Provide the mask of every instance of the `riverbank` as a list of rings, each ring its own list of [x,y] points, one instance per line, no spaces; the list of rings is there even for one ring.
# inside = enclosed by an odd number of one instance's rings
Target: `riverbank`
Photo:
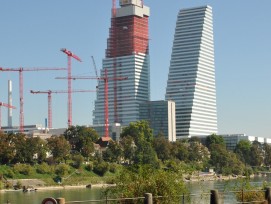
[[[103,188],[112,187],[116,185],[114,184],[89,184],[87,185],[67,185],[49,186],[31,186],[32,189],[33,187],[36,191],[40,191],[57,190],[74,189],[94,188]],[[18,190],[12,189],[4,189],[0,190],[1,193],[6,192],[13,192],[22,191],[22,189],[16,189]]]

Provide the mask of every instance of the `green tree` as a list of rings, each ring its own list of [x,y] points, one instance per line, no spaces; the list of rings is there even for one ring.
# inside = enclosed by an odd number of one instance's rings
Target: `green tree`
[[[120,160],[123,154],[121,147],[118,143],[114,141],[110,141],[108,146],[106,150],[105,151],[104,153],[103,151],[103,157],[104,161],[110,162],[112,163],[116,162],[120,162]]]
[[[153,134],[152,130],[149,126],[149,124],[147,121],[141,120],[143,121],[131,122],[128,127],[124,128],[121,134],[121,138],[128,136],[129,136],[133,137],[135,144],[136,145],[140,144],[141,140],[142,141],[152,142],[153,140]]]
[[[251,142],[246,140],[240,140],[236,146],[235,151],[235,152],[240,160],[244,163],[246,164],[250,164],[251,162],[250,163],[251,157]]]
[[[133,160],[135,164],[152,164],[156,166],[157,166],[158,159],[156,153],[152,147],[153,137],[152,129],[149,126],[148,122],[146,121],[138,121],[136,122],[132,122],[128,127],[124,128],[124,129],[121,135],[121,138],[124,138],[128,136],[132,137],[134,141],[136,147],[135,150],[135,154]]]
[[[136,146],[135,144],[132,136],[126,136],[121,139],[120,144],[123,150],[123,155],[126,162],[127,160],[128,164],[131,164],[133,161],[134,155],[135,157]]]
[[[71,150],[69,142],[62,136],[56,137],[58,136],[55,136],[47,139],[48,143],[48,147],[50,151],[53,156],[54,160],[58,162],[65,161],[69,158],[70,154],[70,150]]]
[[[213,134],[211,135],[206,137],[206,145],[209,150],[211,148],[209,147],[213,144],[219,144],[223,146],[225,146],[225,142],[222,136],[219,136],[215,134]]]
[[[263,163],[264,154],[263,149],[260,142],[256,141],[253,141],[251,148],[251,156],[250,165],[252,166],[256,166],[258,167],[262,165]]]
[[[177,158],[181,161],[188,161],[189,155],[188,147],[189,145],[188,143],[182,140],[177,140],[179,141],[175,141],[177,142],[173,144],[173,153],[176,157]]]
[[[64,136],[66,140],[68,140],[71,145],[71,149],[80,153],[85,157],[89,157],[92,152],[93,154],[94,150],[94,143],[98,140],[99,136],[97,132],[92,128],[83,126],[71,126],[64,132]]]
[[[263,145],[263,149],[265,153],[264,162],[264,163],[266,166],[270,166],[271,164],[271,145],[266,143]]]
[[[153,142],[153,146],[155,151],[156,151],[157,157],[163,161],[168,160],[171,158],[172,158],[171,149],[172,151],[172,143],[169,142],[165,137],[161,136],[156,138],[155,138]]]
[[[0,131],[0,164],[10,164],[13,160],[15,156],[15,145],[13,141],[14,136],[15,135],[11,134],[8,135]]]
[[[216,171],[216,172],[221,173],[225,175],[234,174],[239,174],[237,175],[243,174],[245,167],[243,163],[237,158],[236,154],[232,152],[227,150],[224,145],[218,144],[212,144],[210,147],[211,152],[210,163],[211,165],[215,167]]]

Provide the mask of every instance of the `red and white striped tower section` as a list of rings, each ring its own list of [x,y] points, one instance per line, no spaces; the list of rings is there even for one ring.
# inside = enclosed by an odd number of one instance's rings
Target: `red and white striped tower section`
[[[113,2],[111,25],[106,52],[106,57],[103,61],[103,70],[101,70],[101,75],[104,74],[104,69],[107,69],[108,78],[128,77],[128,80],[119,81],[115,80],[108,82],[108,95],[109,117],[109,123],[120,123],[123,125],[127,125],[131,122],[135,121],[139,119],[139,103],[150,100],[150,88],[149,53],[149,35],[148,20],[150,12],[150,8],[144,5],[142,0],[120,0],[119,2],[120,8],[115,8],[114,1]],[[104,82],[99,80],[99,89],[97,93],[97,97],[95,104],[93,124],[96,125],[101,124],[104,120],[104,95],[103,91]]]

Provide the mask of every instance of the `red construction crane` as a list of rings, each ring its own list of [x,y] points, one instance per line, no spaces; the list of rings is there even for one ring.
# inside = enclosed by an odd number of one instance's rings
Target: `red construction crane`
[[[52,127],[52,98],[51,94],[53,93],[55,94],[64,93],[68,93],[68,91],[66,90],[62,90],[54,91],[50,90],[42,91],[36,91],[30,90],[30,93],[35,94],[48,94],[48,128],[51,129]],[[80,92],[97,92],[93,90],[72,90],[71,92],[73,93]]]
[[[71,91],[72,91],[71,74],[71,68],[72,70],[71,63],[71,58],[73,58],[80,62],[82,62],[80,58],[76,55],[74,54],[70,51],[64,48],[60,50],[67,55],[68,59],[68,125],[69,127],[72,126],[72,96]]]
[[[24,67],[18,68],[4,68],[0,67],[0,71],[12,71],[19,72],[19,80],[20,104],[20,132],[23,132],[24,130],[24,111],[23,109],[24,105],[23,88],[23,83],[24,85],[23,78],[23,71],[43,71],[60,70],[66,70],[66,68],[22,68]]]
[[[16,107],[14,106],[12,106],[8,104],[1,102],[0,103],[0,129],[1,131],[2,123],[1,118],[2,120],[1,107],[3,106],[9,108],[16,109]]]
[[[117,53],[117,42],[116,35],[117,37],[116,19],[116,0],[112,0],[112,25],[111,34],[112,48],[113,66],[113,74],[114,78],[117,78],[117,61],[116,57]],[[117,123],[118,123],[118,109],[117,92],[117,80],[114,80],[114,89],[113,87],[114,93],[114,122]]]
[[[104,82],[104,117],[105,129],[105,133],[104,137],[109,137],[109,122],[108,105],[108,82],[109,80],[118,81],[126,80],[129,78],[127,77],[114,77],[112,78],[108,77],[107,73],[107,69],[104,69],[104,76],[100,77],[89,77],[89,76],[73,77],[69,78],[74,80],[79,79],[92,79],[103,80]],[[65,77],[56,77],[56,79],[68,79]]]

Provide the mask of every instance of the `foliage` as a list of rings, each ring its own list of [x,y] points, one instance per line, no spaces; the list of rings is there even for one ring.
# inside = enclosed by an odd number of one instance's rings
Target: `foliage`
[[[206,137],[206,146],[209,150],[212,144],[216,144],[226,147],[225,142],[222,136],[219,136],[215,134],[213,134],[211,135]]]
[[[235,151],[235,152],[240,160],[245,163],[248,163],[249,165],[251,158],[250,158],[251,156],[251,142],[249,141],[244,140],[240,140],[236,146]]]
[[[55,160],[56,161],[58,162],[65,161],[69,158],[70,154],[70,148],[71,148],[69,143],[63,136],[57,137],[55,136],[47,139],[48,143],[48,147]]]
[[[93,171],[93,168],[94,166],[92,162],[91,162],[85,166],[85,169],[88,171]]]
[[[94,163],[93,172],[99,175],[100,176],[104,176],[104,175],[109,169],[109,164],[107,162],[101,161],[103,162],[98,162],[100,163],[96,162]]]
[[[132,137],[133,138],[135,153],[132,159],[131,159],[134,164],[142,165],[145,164],[150,164],[157,167],[158,165],[158,159],[156,153],[152,147],[153,137],[152,129],[149,126],[148,122],[143,120],[143,121],[132,122],[128,127],[124,128],[124,129],[121,135],[121,138],[130,137],[128,138]]]
[[[179,199],[175,196],[186,192],[185,186],[180,175],[174,172],[154,169],[149,166],[139,166],[139,168],[125,168],[116,179],[116,188],[108,188],[105,192],[106,195],[112,197],[121,197],[125,198],[138,197],[143,197],[145,192],[151,193],[154,197],[158,196],[162,196],[165,198],[159,198],[159,203],[179,203]],[[129,201],[129,203],[137,203],[135,202]],[[172,199],[168,199],[169,196]]]
[[[116,173],[118,168],[118,165],[114,163],[110,163],[112,164],[109,164],[109,171],[112,173]]]
[[[153,140],[153,135],[152,130],[149,126],[148,122],[143,120],[142,121],[132,122],[130,123],[128,127],[124,128],[121,134],[121,138],[128,136],[131,136],[134,140],[136,146],[140,144],[143,141],[152,142]]]
[[[55,170],[55,174],[57,174],[59,176],[64,176],[68,174],[70,170],[70,166],[66,164],[60,164],[56,166]]]
[[[40,174],[48,174],[52,173],[52,169],[47,163],[43,163],[39,165],[37,165],[36,172]]]
[[[122,150],[120,145],[116,142],[114,141],[110,141],[106,150],[106,151],[103,152],[103,159],[108,162],[119,162],[121,158],[122,154]]]
[[[168,159],[172,158],[171,150],[172,148],[172,144],[164,137],[160,137],[162,136],[155,138],[153,142],[153,147],[156,153],[158,158],[163,161],[170,160]]]
[[[265,201],[265,195],[264,191],[258,191],[262,189],[261,188],[257,188],[250,183],[248,179],[240,179],[236,182],[238,182],[234,188],[234,191],[238,191],[235,193],[237,201],[242,202]],[[263,202],[259,202],[261,203]]]
[[[244,172],[245,165],[244,167],[244,165],[237,157],[233,152],[227,151],[227,149],[223,146],[220,144],[212,144],[210,147],[211,151],[210,164],[215,167],[216,171],[225,175],[235,174],[238,175],[242,175]]]
[[[78,154],[72,156],[73,163],[73,167],[74,167],[78,169],[82,166],[84,161],[84,157],[82,155]]]
[[[28,164],[16,164],[16,166],[15,164],[13,168],[15,173],[16,172],[17,172],[24,175],[31,175],[33,172],[34,171],[32,166]]]
[[[98,140],[99,136],[97,132],[92,128],[83,126],[71,126],[64,132],[64,136],[67,141],[69,141],[72,150],[76,151],[82,154],[82,156],[86,157],[90,157],[90,156],[94,151],[94,142],[96,142]]]
[[[260,143],[257,141],[253,141],[251,148],[251,156],[250,165],[253,166],[261,166],[263,164],[264,158],[264,153],[262,148],[261,143]]]
[[[0,131],[0,164],[10,164],[14,158],[15,156],[15,146],[13,141],[14,137],[14,135],[9,134],[4,134],[4,133]]]

